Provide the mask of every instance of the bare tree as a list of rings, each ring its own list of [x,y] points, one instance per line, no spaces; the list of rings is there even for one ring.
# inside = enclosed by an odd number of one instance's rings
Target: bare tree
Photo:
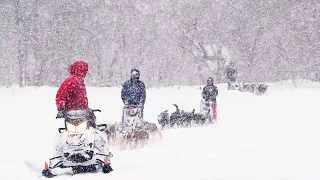
[[[141,69],[142,78],[148,87],[158,87],[176,85],[199,85],[204,83],[207,77],[213,76],[217,82],[225,82],[222,75],[227,62],[231,60],[235,62],[239,72],[241,80],[255,82],[305,78],[315,80],[319,80],[320,31],[320,2],[315,0],[297,1],[288,1],[284,0],[274,1],[259,0],[255,1],[245,0],[241,1],[227,0],[214,1],[210,0],[188,1],[167,0],[163,1],[149,0],[130,1],[126,0],[113,1],[95,0],[90,1],[78,0],[45,0],[41,1],[37,0],[3,0],[0,4],[0,38],[0,86],[6,86],[16,84],[21,86],[42,85],[58,86],[68,74],[68,69],[71,63],[77,60],[86,60],[89,64],[89,71],[85,82],[91,86],[119,86],[129,78],[130,69],[134,67]]]

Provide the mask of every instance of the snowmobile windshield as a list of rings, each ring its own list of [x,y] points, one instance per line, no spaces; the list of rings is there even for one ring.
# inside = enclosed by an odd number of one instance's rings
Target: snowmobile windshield
[[[85,110],[70,110],[72,111],[68,111],[66,114],[66,117],[64,117],[68,120],[82,120],[86,119],[87,113],[87,111]]]

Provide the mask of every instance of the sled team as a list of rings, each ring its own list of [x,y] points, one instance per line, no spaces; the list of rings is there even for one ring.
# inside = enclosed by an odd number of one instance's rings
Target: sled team
[[[70,73],[69,77],[66,78],[59,88],[56,95],[56,104],[58,112],[56,118],[62,118],[66,112],[73,110],[85,110],[90,111],[90,108],[88,106],[88,100],[87,96],[86,87],[84,83],[84,79],[88,71],[88,64],[83,61],[77,61],[72,64],[69,69]],[[123,102],[125,108],[135,106],[140,109],[141,117],[143,117],[143,112],[144,106],[146,99],[146,90],[144,82],[140,80],[140,71],[135,68],[131,70],[131,75],[130,79],[125,82],[122,87],[121,94],[121,98]],[[216,111],[216,98],[218,94],[218,88],[214,85],[214,81],[211,76],[207,81],[207,85],[203,88],[202,95],[203,100],[206,102],[210,101],[213,102],[212,107]],[[92,113],[89,113],[88,118],[91,126],[95,128],[94,116]],[[216,121],[216,115],[215,118]]]
[[[241,82],[237,82],[236,78],[237,76],[237,70],[235,67],[234,62],[230,62],[230,63],[226,68],[224,72],[224,74],[227,80],[228,86],[228,90],[238,90],[241,92],[248,92],[253,93],[257,95],[261,95],[265,93],[266,93],[267,89],[268,89],[268,85],[261,83],[258,84],[254,83],[250,84],[246,82],[239,83]]]
[[[135,68],[131,70],[130,79],[123,84],[121,91],[121,98],[124,105],[122,117],[120,125],[114,124],[109,126],[104,124],[96,125],[96,117],[94,112],[101,110],[89,108],[86,87],[84,81],[89,69],[88,64],[83,61],[76,61],[71,65],[69,70],[70,74],[62,83],[59,88],[56,95],[56,102],[57,112],[56,119],[60,118],[64,118],[65,122],[65,128],[59,128],[60,133],[57,138],[54,150],[54,157],[49,159],[49,166],[46,162],[42,175],[49,178],[61,174],[69,173],[74,174],[86,172],[96,172],[101,171],[106,174],[114,170],[111,167],[111,161],[112,154],[109,149],[110,140],[115,141],[116,137],[120,134],[121,138],[120,142],[125,146],[130,145],[130,148],[136,147],[139,141],[143,145],[148,140],[150,135],[159,134],[160,138],[162,137],[160,130],[155,123],[149,122],[143,120],[143,112],[146,99],[146,90],[144,82],[140,80],[140,71]],[[161,112],[158,117],[158,121],[162,128],[177,126],[189,126],[193,123],[200,125],[208,123],[213,123],[217,121],[217,103],[218,89],[214,84],[213,77],[208,77],[206,86],[202,90],[202,99],[200,103],[200,112],[196,114],[194,109],[192,112],[183,112],[175,103],[176,111],[169,116],[168,110]],[[232,85],[235,83],[236,71],[232,62],[226,69],[226,76],[228,80],[228,89],[232,89]]]

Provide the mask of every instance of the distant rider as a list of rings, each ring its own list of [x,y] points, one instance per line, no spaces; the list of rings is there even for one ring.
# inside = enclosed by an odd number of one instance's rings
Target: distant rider
[[[143,81],[139,80],[140,76],[140,71],[137,69],[135,68],[131,70],[131,74],[130,79],[126,81],[123,85],[121,92],[121,97],[123,102],[126,108],[127,107],[133,105],[138,105],[138,106],[141,110],[141,115],[143,119],[143,111],[146,98],[146,92],[145,85]]]
[[[226,78],[228,82],[227,81],[228,85],[228,90],[232,89],[231,88],[231,84],[236,82],[237,71],[235,67],[234,62],[230,62],[230,63],[226,68],[224,73]]]
[[[217,103],[216,98],[218,95],[218,90],[216,86],[214,85],[214,81],[212,77],[209,77],[207,80],[207,85],[203,88],[202,93],[202,97],[204,101],[208,101],[213,103],[213,110],[214,118],[216,121],[217,117]]]
[[[63,118],[68,111],[75,110],[84,110],[88,111],[88,115],[89,125],[93,127],[95,127],[96,126],[95,121],[95,117],[92,111],[88,106],[88,100],[87,96],[86,87],[84,83],[84,78],[85,78],[88,71],[88,65],[86,62],[82,61],[76,61],[71,65],[69,70],[70,74],[64,81],[59,88],[56,95],[56,105],[58,112],[56,118]]]

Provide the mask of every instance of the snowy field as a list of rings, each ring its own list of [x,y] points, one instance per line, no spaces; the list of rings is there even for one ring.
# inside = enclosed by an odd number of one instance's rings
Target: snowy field
[[[175,129],[163,131],[163,140],[150,143],[146,148],[142,149],[122,151],[114,151],[114,156],[112,160],[114,171],[109,174],[90,174],[55,177],[54,179],[64,180],[68,179],[91,180],[198,180],[225,179],[304,179],[320,179],[320,84],[312,83],[299,83],[296,89],[292,84],[283,82],[271,84],[266,95],[261,96],[233,91],[227,91],[225,84],[219,86],[218,109],[218,124],[190,129]],[[37,174],[28,168],[25,162],[31,162],[42,169],[45,161],[52,156],[53,141],[58,132],[57,128],[63,127],[63,120],[56,120],[55,95],[57,88],[42,87],[38,88],[31,87],[22,89],[12,87],[10,88],[0,88],[1,134],[0,167],[1,171],[0,180],[28,180],[47,179],[41,176],[41,171]],[[145,107],[145,120],[155,122],[158,114],[165,109],[174,110],[173,103],[178,104],[181,109],[199,111],[201,91],[198,87],[171,87],[173,88],[148,89]],[[108,122],[112,123],[120,120],[122,104],[120,96],[120,88],[89,88],[88,92],[89,104],[91,108],[100,108],[103,112],[97,113],[98,123]]]

